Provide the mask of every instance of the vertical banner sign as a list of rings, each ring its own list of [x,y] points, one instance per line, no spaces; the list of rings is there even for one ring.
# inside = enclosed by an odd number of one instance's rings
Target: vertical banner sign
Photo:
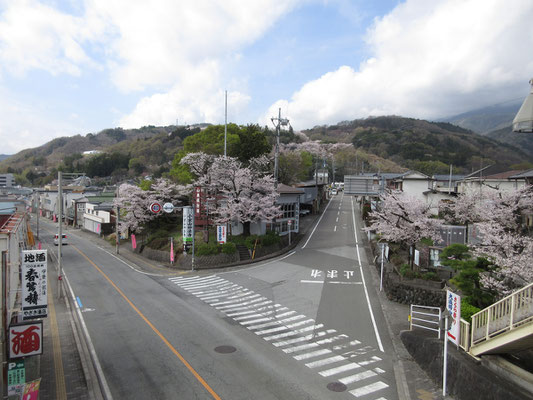
[[[22,253],[22,263],[21,267],[22,283],[22,320],[28,320],[47,316],[47,250],[24,250]]]
[[[227,240],[226,225],[218,225],[217,228],[217,242],[220,244],[225,244]]]
[[[132,248],[135,249],[136,249],[137,246],[136,242],[136,238],[135,234],[132,234],[131,237]]]
[[[198,186],[199,187],[195,187],[194,194],[194,200],[193,198],[195,208],[196,218],[199,219],[201,218],[201,213],[203,208],[202,197],[202,188]]]
[[[43,350],[43,326],[42,321],[36,321],[36,322],[11,325],[9,327],[9,357],[11,359],[42,354]]]
[[[174,261],[174,253],[173,238],[171,238],[170,255],[170,262],[173,263]]]
[[[184,207],[183,210],[183,243],[185,244],[192,243],[193,233],[194,228],[193,225],[193,208],[189,206],[190,207]]]
[[[446,307],[450,314],[450,318],[452,318],[450,329],[447,333],[447,338],[453,343],[459,346],[460,324],[460,296],[448,290],[447,291],[447,298]]]

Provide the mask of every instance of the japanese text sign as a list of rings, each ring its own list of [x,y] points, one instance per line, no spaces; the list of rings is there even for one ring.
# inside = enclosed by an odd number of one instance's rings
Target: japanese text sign
[[[21,266],[22,280],[22,320],[28,320],[47,316],[47,250],[26,250],[22,252],[22,262]]]
[[[42,354],[43,350],[43,328],[42,321],[13,325],[9,326],[9,355],[11,359]]]
[[[226,226],[224,225],[218,225],[217,228],[217,242],[220,244],[222,244],[226,243],[227,239]]]
[[[184,207],[183,210],[183,243],[192,242],[194,228],[193,221],[194,216],[193,215],[193,208],[191,207]]]
[[[458,346],[459,345],[460,325],[460,310],[461,306],[460,301],[460,296],[448,290],[446,298],[446,308],[450,314],[450,318],[452,319],[450,327],[446,334],[447,338],[452,342]]]

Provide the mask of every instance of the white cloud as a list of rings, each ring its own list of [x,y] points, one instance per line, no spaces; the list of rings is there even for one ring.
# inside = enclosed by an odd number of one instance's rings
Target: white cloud
[[[79,129],[75,123],[76,116],[72,116],[72,122],[67,122],[51,117],[49,112],[44,105],[31,105],[19,102],[15,98],[16,96],[0,88],[0,136],[2,145],[0,152],[3,154],[14,154],[24,149],[36,147],[41,145],[55,138],[63,136],[69,136],[77,132]]]
[[[64,73],[77,76],[81,73],[80,65],[87,65],[95,67],[96,63],[87,54],[83,47],[83,43],[97,33],[96,25],[91,24],[89,20],[65,14],[49,6],[42,4],[35,0],[21,0],[9,4],[0,16],[0,73],[2,69],[20,78],[30,69],[41,69],[47,71],[53,75]]]
[[[367,43],[373,56],[358,67],[342,66],[306,84],[287,101],[281,100],[272,105],[262,118],[262,123],[275,115],[280,104],[284,105],[294,127],[301,128],[375,115],[393,114],[426,118],[444,116],[511,99],[526,93],[528,80],[533,74],[533,4],[527,0],[444,0],[438,1],[408,0],[383,17],[377,20],[367,34]]]

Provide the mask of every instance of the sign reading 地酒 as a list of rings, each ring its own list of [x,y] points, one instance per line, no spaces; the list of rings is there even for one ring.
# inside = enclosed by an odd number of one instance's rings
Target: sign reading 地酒
[[[22,320],[28,320],[45,317],[47,316],[47,250],[23,250],[22,255],[21,273],[22,281]]]

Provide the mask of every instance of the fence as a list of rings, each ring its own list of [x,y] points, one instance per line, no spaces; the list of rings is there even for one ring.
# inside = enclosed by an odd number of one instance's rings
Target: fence
[[[410,314],[409,318],[410,322],[410,331],[415,327],[437,332],[438,333],[438,337],[440,340],[441,334],[440,324],[441,318],[441,310],[439,307],[435,307],[415,305],[410,305]]]
[[[506,331],[511,330],[527,323],[533,321],[533,283],[532,283],[472,316],[471,343],[472,346],[478,344]]]

